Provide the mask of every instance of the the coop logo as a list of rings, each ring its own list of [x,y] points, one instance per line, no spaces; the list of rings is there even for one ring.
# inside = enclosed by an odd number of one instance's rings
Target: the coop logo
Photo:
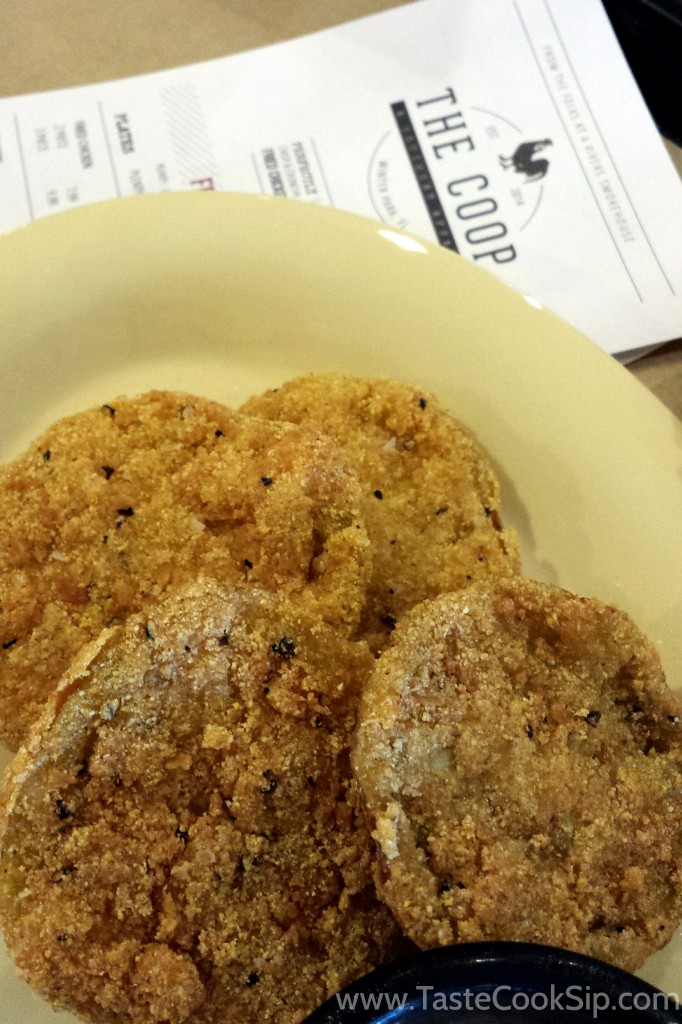
[[[553,144],[549,138],[537,141],[521,143],[510,157],[499,156],[500,165],[506,170],[512,167],[516,173],[525,175],[526,182],[538,181],[546,175],[549,168],[549,161],[545,158],[537,158],[535,154]]]
[[[400,100],[391,105],[394,126],[379,139],[370,160],[367,179],[371,199],[379,218],[394,226],[420,233],[429,221],[439,243],[487,265],[509,263],[523,255],[523,233],[531,225],[543,201],[553,144],[551,139],[530,135],[505,112],[460,103],[454,89],[450,86],[412,101]]]

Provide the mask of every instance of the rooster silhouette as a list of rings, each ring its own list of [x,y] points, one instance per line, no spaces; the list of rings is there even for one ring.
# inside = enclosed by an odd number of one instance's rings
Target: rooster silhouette
[[[536,158],[535,154],[553,143],[548,139],[521,143],[510,157],[499,156],[500,165],[505,169],[513,167],[515,172],[526,175],[526,183],[537,181],[545,176],[549,167],[549,161],[544,158]]]

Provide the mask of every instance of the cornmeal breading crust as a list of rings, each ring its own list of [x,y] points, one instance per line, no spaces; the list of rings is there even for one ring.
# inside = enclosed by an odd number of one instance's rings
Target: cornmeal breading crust
[[[479,583],[460,594],[443,596],[416,609],[395,633],[393,646],[381,657],[363,695],[353,761],[377,842],[379,891],[411,938],[423,947],[462,941],[503,940],[545,943],[589,954],[632,970],[669,940],[682,915],[682,744],[679,706],[666,685],[657,653],[624,612],[546,584],[511,578],[494,584]]]
[[[317,427],[338,441],[359,479],[362,493],[362,514],[373,549],[373,569],[360,632],[376,651],[383,648],[400,616],[422,600],[465,587],[478,579],[521,571],[515,532],[501,528],[499,486],[488,460],[472,433],[447,412],[434,396],[394,380],[350,378],[337,374],[314,374],[287,382],[280,388],[251,399],[241,408],[253,414]]]
[[[375,896],[371,871],[371,844],[352,784],[348,750],[360,686],[373,660],[365,645],[347,642],[306,611],[254,589],[229,594],[208,580],[165,600],[153,611],[107,631],[78,655],[5,782],[0,830],[0,915],[7,945],[23,976],[50,1001],[102,1024],[262,1024],[295,1024],[337,989],[398,952],[404,943],[390,912]]]
[[[107,626],[142,608],[146,602],[203,573],[227,583],[248,582],[262,588],[296,594],[346,634],[357,626],[370,568],[370,549],[359,516],[359,487],[336,444],[307,428],[266,422],[186,394],[153,392],[74,415],[55,424],[21,456],[0,469],[0,738],[15,750],[77,650]]]

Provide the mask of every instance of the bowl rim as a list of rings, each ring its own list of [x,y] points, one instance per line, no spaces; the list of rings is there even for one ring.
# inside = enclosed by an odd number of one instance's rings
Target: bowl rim
[[[447,946],[420,951],[380,967],[340,990],[305,1019],[304,1024],[390,1024],[416,1019],[411,1011],[417,1001],[426,1000],[425,987],[446,994],[460,992],[489,992],[501,987],[530,995],[551,991],[560,992],[577,985],[583,992],[608,996],[610,1007],[595,1016],[595,1006],[584,1010],[560,1012],[523,1009],[521,1017],[512,1011],[503,1013],[501,1018],[493,1018],[489,1011],[474,1012],[473,1021],[504,1019],[513,1024],[517,1021],[572,1019],[578,1024],[585,1020],[619,1020],[623,1015],[652,1024],[671,1024],[682,1021],[682,1009],[671,994],[662,1008],[657,1004],[665,993],[633,974],[606,962],[575,952],[550,946],[521,942],[480,942]],[[349,1010],[340,1006],[343,996],[347,1008],[354,995],[397,992],[409,994],[403,1013],[362,1007]],[[618,1002],[623,993],[642,996],[648,1007],[627,1009]],[[453,1018],[443,1015],[441,1010],[434,1009],[429,1017],[417,1017],[418,1021],[448,1022]],[[466,1020],[468,1011],[462,1009],[456,1016]]]

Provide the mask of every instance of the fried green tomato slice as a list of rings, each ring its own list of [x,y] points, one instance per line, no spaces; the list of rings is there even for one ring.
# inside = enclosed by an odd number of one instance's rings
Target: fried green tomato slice
[[[348,753],[360,685],[373,661],[366,645],[348,642],[300,608],[254,589],[230,594],[208,581],[166,598],[152,611],[106,631],[79,654],[8,772],[0,821],[0,917],[7,945],[21,974],[55,1006],[69,1008],[90,1021],[123,1024],[294,1024],[340,987],[398,952],[403,941],[391,913],[376,897],[372,877],[372,845],[353,787]]]
[[[55,424],[23,454],[0,469],[0,738],[15,750],[74,654],[101,630],[201,572],[227,583],[243,582],[299,596],[329,622],[348,634],[358,622],[369,571],[370,548],[359,517],[359,486],[337,445],[307,428],[273,423],[236,413],[219,404],[184,394],[153,392],[74,415]]]
[[[373,569],[360,632],[376,651],[384,648],[392,630],[403,614],[420,601],[463,588],[478,579],[520,572],[516,534],[501,527],[499,484],[484,452],[472,434],[433,397],[406,384],[386,379],[362,379],[333,374],[304,376],[246,402],[244,411],[272,419],[316,426],[337,440],[357,474],[362,490],[362,513],[373,550]]]
[[[525,941],[569,948],[633,970],[669,940],[682,915],[682,748],[679,704],[667,687],[657,652],[625,613],[594,600],[577,597],[556,586],[519,579],[472,586],[468,591],[422,604],[397,631],[394,644],[380,659],[363,696],[353,760],[378,848],[378,890],[410,937],[422,947],[470,941]]]

